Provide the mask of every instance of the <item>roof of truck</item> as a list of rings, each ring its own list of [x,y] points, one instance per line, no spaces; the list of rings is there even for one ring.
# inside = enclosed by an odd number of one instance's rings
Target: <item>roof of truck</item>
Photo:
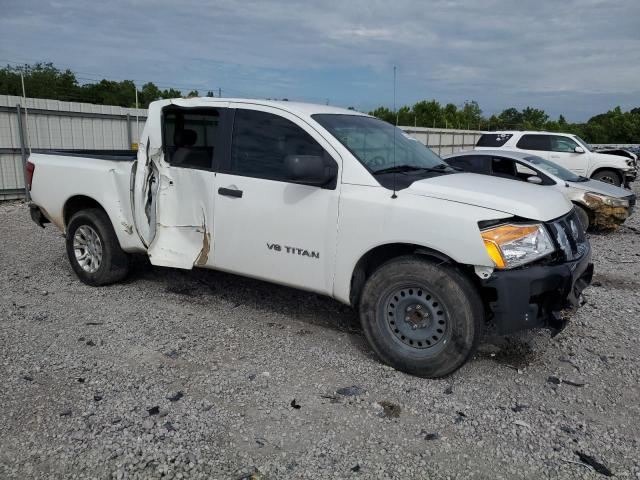
[[[201,106],[214,105],[218,103],[241,103],[275,107],[296,114],[308,115],[319,114],[336,114],[359,115],[367,115],[357,111],[329,105],[279,100],[268,100],[237,98],[196,97],[189,98],[180,98],[180,104],[183,105],[192,103],[194,107]],[[169,101],[163,101],[169,103]]]

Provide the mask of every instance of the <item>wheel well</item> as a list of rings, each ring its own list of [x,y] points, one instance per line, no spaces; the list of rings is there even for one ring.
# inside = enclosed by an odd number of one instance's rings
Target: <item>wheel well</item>
[[[442,263],[446,263],[457,264],[454,260],[442,253],[432,249],[418,245],[412,244],[395,243],[393,244],[387,244],[376,247],[364,254],[357,262],[352,275],[350,293],[350,302],[352,306],[357,306],[359,301],[360,295],[365,284],[370,275],[381,265],[394,258],[409,255],[418,255],[431,258]]]
[[[617,176],[621,183],[623,182],[623,178],[619,170],[618,170],[614,168],[605,167],[604,167],[596,169],[592,174],[591,177],[592,178],[597,174],[601,172],[606,171],[612,172],[617,175]]]
[[[68,224],[74,214],[80,211],[92,208],[97,208],[102,210],[106,212],[100,203],[90,197],[82,195],[78,195],[68,199],[63,209],[63,216],[65,228]]]

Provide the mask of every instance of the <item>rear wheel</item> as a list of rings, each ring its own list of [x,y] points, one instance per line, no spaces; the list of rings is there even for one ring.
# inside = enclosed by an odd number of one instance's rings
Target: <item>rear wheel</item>
[[[121,249],[110,220],[104,211],[100,209],[88,209],[76,213],[71,219],[67,228],[66,245],[67,255],[74,271],[82,282],[92,286],[98,286],[117,282],[126,276],[129,270],[129,256]]]
[[[574,204],[575,209],[578,216],[582,224],[585,231],[587,231],[590,225],[590,217],[589,213],[586,208],[580,205],[576,204]]]
[[[601,170],[596,173],[592,176],[592,179],[597,180],[617,186],[620,186],[622,182],[620,176],[615,170]]]
[[[415,375],[432,378],[444,376],[456,370],[469,359],[477,346],[482,329],[483,310],[481,301],[475,288],[468,279],[452,267],[438,265],[415,256],[408,256],[395,259],[383,265],[374,272],[365,285],[360,301],[360,316],[363,330],[372,348],[381,360],[399,370]]]

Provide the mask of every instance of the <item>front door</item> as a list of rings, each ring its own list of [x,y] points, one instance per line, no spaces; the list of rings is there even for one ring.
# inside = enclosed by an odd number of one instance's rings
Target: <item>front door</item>
[[[578,175],[586,175],[588,163],[587,160],[587,154],[575,152],[575,148],[579,146],[575,141],[568,137],[555,135],[551,137],[551,151],[548,158],[553,162],[558,164]]]
[[[153,265],[190,269],[194,266],[212,265],[214,187],[215,181],[214,165],[227,149],[226,135],[223,131],[226,124],[227,108],[187,107],[170,104],[163,107],[161,112],[149,112],[149,117],[155,114],[161,121],[161,147],[153,146],[154,138],[147,139],[144,154],[140,156],[136,181],[141,183],[135,187],[136,225],[147,248],[148,255]]]
[[[232,144],[227,164],[222,166],[216,178],[214,231],[223,232],[216,240],[213,263],[219,269],[324,293],[332,292],[340,182],[322,188],[288,182],[284,170],[284,159],[289,155],[329,155],[341,167],[340,158],[325,139],[306,123],[293,115],[275,108],[237,104],[234,115]]]

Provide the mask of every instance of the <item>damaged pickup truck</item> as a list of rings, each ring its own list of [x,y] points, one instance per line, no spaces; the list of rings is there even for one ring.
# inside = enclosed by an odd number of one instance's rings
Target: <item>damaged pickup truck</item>
[[[456,370],[471,357],[488,323],[498,334],[545,326],[555,331],[565,327],[567,309],[578,305],[582,290],[590,283],[593,269],[589,244],[572,204],[557,191],[547,192],[535,185],[456,171],[427,148],[388,123],[360,113],[335,107],[285,102],[196,98],[157,101],[150,105],[137,156],[112,152],[108,155],[56,153],[31,155],[27,170],[32,199],[31,216],[40,225],[50,221],[65,234],[68,259],[80,280],[90,285],[104,285],[124,278],[130,267],[129,254],[145,253],[154,265],[186,269],[201,267],[221,270],[323,294],[358,309],[365,337],[381,360],[404,372],[427,377],[439,377]]]

